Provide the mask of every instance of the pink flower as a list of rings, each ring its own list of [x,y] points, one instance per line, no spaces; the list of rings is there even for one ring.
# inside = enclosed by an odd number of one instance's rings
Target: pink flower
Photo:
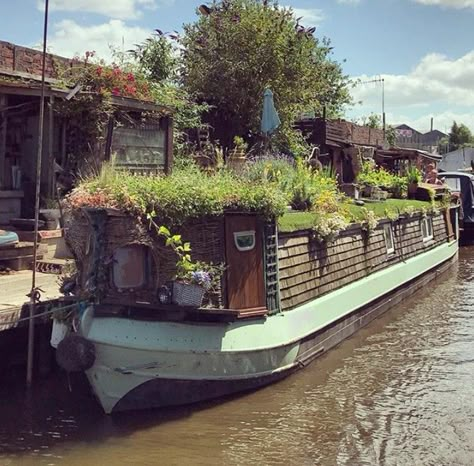
[[[98,68],[97,66],[96,72],[98,76],[101,76],[103,71],[103,67],[99,66]]]
[[[114,87],[112,90],[112,94],[116,96],[119,96],[121,93],[119,88],[118,87]]]
[[[127,76],[127,80],[130,82],[135,82],[135,77],[132,73],[128,73]]]

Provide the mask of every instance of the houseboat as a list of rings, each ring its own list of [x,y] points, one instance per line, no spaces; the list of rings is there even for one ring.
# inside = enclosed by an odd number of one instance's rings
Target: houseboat
[[[105,413],[191,403],[258,388],[279,380],[305,366],[442,273],[457,259],[458,243],[457,208],[449,207],[443,210],[401,216],[396,220],[382,220],[372,231],[359,224],[350,225],[329,242],[322,242],[309,229],[281,229],[278,222],[256,214],[229,212],[223,215],[189,220],[180,229],[180,237],[192,245],[193,259],[226,266],[217,287],[205,297],[201,305],[185,305],[174,297],[172,278],[175,272],[176,257],[163,238],[144,221],[114,209],[77,209],[68,225],[68,240],[77,261],[79,294],[94,296],[94,301],[83,307],[79,318],[73,325],[76,332],[63,340],[57,350],[57,359],[84,371]]]

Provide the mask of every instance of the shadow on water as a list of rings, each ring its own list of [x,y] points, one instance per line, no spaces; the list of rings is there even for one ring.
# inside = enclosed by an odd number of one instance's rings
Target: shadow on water
[[[474,246],[461,250],[459,263],[415,295],[387,313],[302,371],[276,384],[252,393],[192,406],[106,416],[90,392],[84,378],[75,375],[71,380],[72,393],[63,372],[38,383],[29,397],[23,389],[23,374],[2,383],[0,390],[0,466],[48,464],[83,465],[159,464],[294,465],[323,465],[474,464],[474,453],[469,440],[474,438],[474,409],[472,405],[474,369],[472,353],[474,330],[471,314],[474,310]]]

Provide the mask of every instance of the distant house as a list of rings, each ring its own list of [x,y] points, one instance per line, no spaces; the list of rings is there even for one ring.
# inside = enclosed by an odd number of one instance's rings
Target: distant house
[[[396,147],[415,149],[425,151],[432,153],[437,153],[439,141],[443,138],[448,136],[446,134],[438,130],[432,130],[426,133],[422,133],[405,124],[402,124],[395,127],[396,139]]]
[[[474,148],[469,147],[465,147],[448,153],[443,155],[442,161],[439,164],[439,168],[445,171],[471,171],[474,163]]]

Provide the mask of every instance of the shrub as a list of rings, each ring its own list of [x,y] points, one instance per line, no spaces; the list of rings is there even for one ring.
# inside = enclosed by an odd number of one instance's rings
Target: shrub
[[[150,215],[170,225],[180,224],[189,218],[196,218],[211,215],[220,215],[226,210],[237,210],[247,212],[256,212],[269,217],[277,217],[283,214],[286,206],[286,197],[273,184],[257,183],[242,179],[225,170],[210,174],[203,173],[193,164],[174,171],[170,176],[157,176],[135,175],[124,172],[117,171],[83,181],[79,187],[71,193],[67,200],[68,207],[75,208],[88,206],[99,207],[114,207],[140,215]]]

